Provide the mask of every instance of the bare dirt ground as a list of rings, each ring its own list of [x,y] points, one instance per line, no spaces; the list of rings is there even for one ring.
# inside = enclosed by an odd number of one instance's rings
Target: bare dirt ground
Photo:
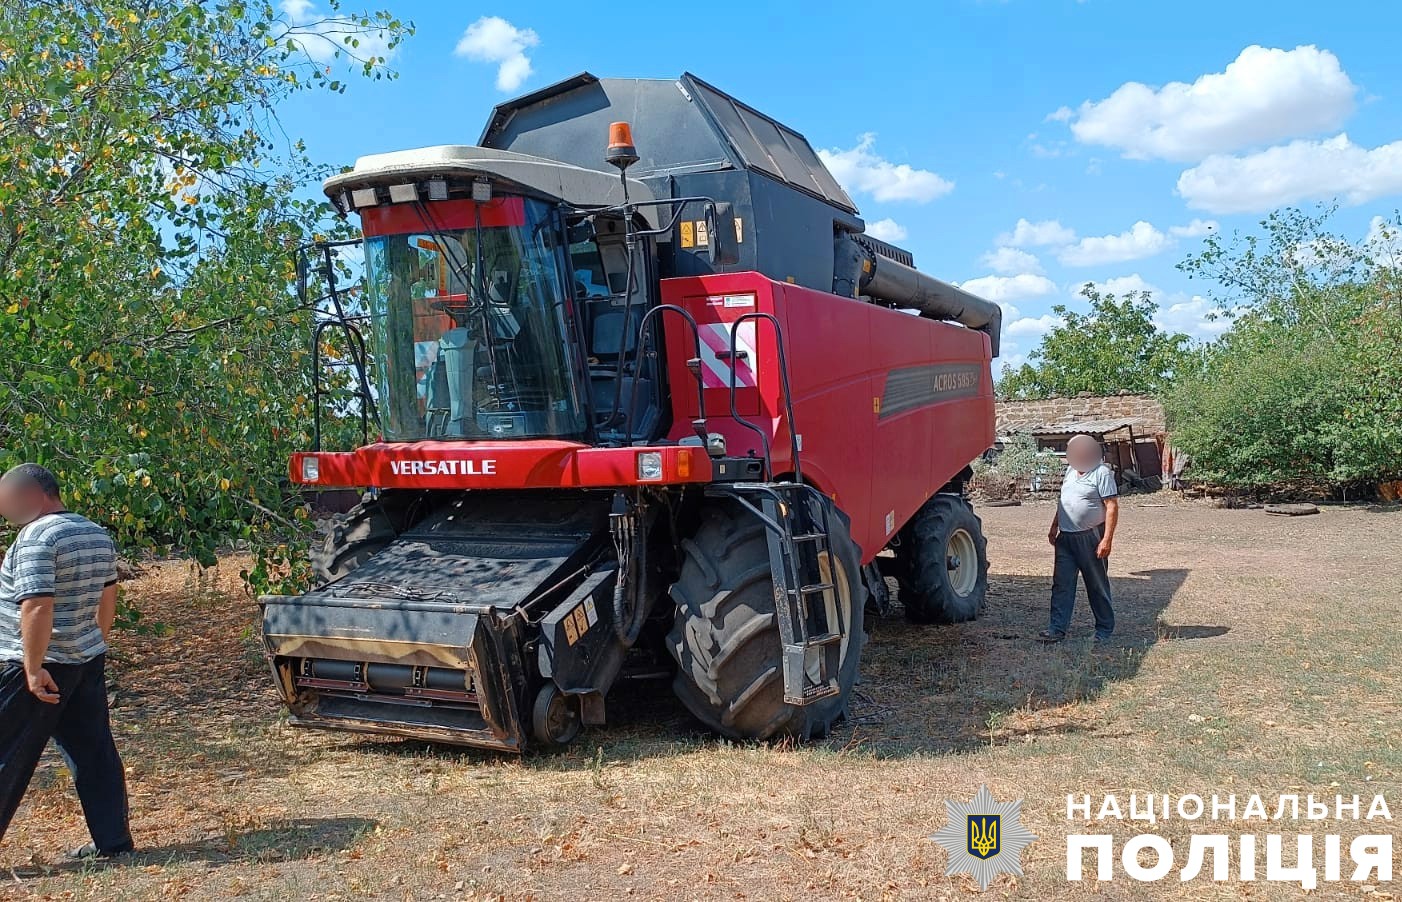
[[[609,700],[613,726],[587,733],[569,752],[517,758],[289,728],[280,719],[256,638],[256,605],[240,590],[237,558],[202,576],[177,563],[156,567],[129,588],[151,618],[172,626],[170,637],[121,637],[115,721],[129,770],[138,858],[121,866],[72,866],[58,852],[87,841],[70,779],[57,759],[46,762],[0,851],[0,898],[225,899],[729,898],[971,898],[979,892],[967,877],[944,877],[945,852],[927,837],[945,822],[944,800],[970,798],[983,783],[1000,799],[1025,799],[1023,821],[1039,838],[1023,855],[1025,878],[1000,877],[984,897],[1035,899],[1294,899],[1302,890],[1286,884],[1165,880],[1156,884],[1110,883],[1065,881],[1065,835],[1102,829],[1065,819],[1067,793],[1261,794],[1388,795],[1395,817],[1402,813],[1402,619],[1402,510],[1351,507],[1293,519],[1176,501],[1166,494],[1128,500],[1112,566],[1120,623],[1113,645],[1093,648],[1085,603],[1078,605],[1074,641],[1048,649],[1032,640],[1045,623],[1050,564],[1047,505],[983,509],[992,563],[990,610],[975,624],[911,628],[898,618],[875,622],[853,719],[825,743],[799,748],[730,745],[701,733],[660,682],[623,687]],[[1190,832],[1397,832],[1396,823],[1282,822],[1229,825],[1172,820],[1157,824],[1107,822],[1118,844],[1139,832],[1160,832],[1182,857]],[[1322,882],[1315,898],[1391,899],[1396,888]]]

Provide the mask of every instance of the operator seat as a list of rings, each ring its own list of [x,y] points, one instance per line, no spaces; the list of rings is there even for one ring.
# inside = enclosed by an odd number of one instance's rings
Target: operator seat
[[[630,320],[629,333],[624,344],[625,363],[631,359],[636,350],[639,324],[644,311],[635,309],[630,317],[623,306],[615,307],[610,304],[593,304],[594,312],[591,319],[590,354],[590,372],[605,371],[616,372],[620,343],[626,320]]]
[[[476,431],[475,408],[475,371],[474,364],[477,342],[467,327],[456,327],[443,333],[439,340],[439,357],[442,362],[442,377],[448,398],[445,434],[455,436],[469,435]]]
[[[624,307],[607,304],[594,304],[595,311],[591,319],[590,346],[590,381],[595,410],[606,433],[625,432],[632,402],[636,415],[631,429],[635,438],[648,438],[657,421],[658,414],[653,393],[653,381],[632,370],[636,351],[641,320],[645,311],[635,307],[630,316]],[[622,417],[618,423],[611,425],[605,422],[615,406],[615,397]],[[624,340],[624,368],[621,381],[618,372],[620,338]]]
[[[440,349],[429,367],[425,382],[425,434],[429,437],[440,437],[446,432],[451,412],[450,401],[451,395],[444,356],[440,345]]]

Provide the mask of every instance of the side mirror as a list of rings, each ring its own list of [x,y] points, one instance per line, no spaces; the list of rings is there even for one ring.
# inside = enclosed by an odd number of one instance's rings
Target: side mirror
[[[296,289],[299,302],[305,305],[307,301],[307,282],[309,265],[305,249],[298,249],[294,254],[294,259],[296,279]]]
[[[713,265],[722,266],[733,265],[739,263],[739,251],[736,224],[732,206],[729,202],[717,202],[706,206],[706,214],[709,260]]]

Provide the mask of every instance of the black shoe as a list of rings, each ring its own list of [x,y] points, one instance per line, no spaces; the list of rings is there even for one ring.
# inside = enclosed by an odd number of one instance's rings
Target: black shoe
[[[1052,644],[1062,642],[1067,638],[1065,633],[1054,633],[1048,630],[1038,634],[1037,641],[1047,644]]]
[[[1096,634],[1094,637],[1094,642],[1099,645],[1111,643],[1112,639],[1112,635],[1108,634]]]
[[[92,842],[68,852],[68,858],[78,861],[111,861],[121,859],[133,854],[133,846],[129,845],[121,849],[109,851],[99,850]]]

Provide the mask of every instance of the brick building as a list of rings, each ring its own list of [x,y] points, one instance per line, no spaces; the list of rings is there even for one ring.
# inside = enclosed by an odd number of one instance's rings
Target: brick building
[[[1064,453],[1066,443],[1074,434],[1089,434],[1101,441],[1106,451],[1106,461],[1122,479],[1125,470],[1134,470],[1142,479],[1151,480],[1162,475],[1166,441],[1165,415],[1161,404],[1150,396],[1123,393],[1110,396],[1080,396],[1068,398],[998,401],[996,405],[997,430],[1000,438],[1019,432],[1031,434],[1040,448]]]

